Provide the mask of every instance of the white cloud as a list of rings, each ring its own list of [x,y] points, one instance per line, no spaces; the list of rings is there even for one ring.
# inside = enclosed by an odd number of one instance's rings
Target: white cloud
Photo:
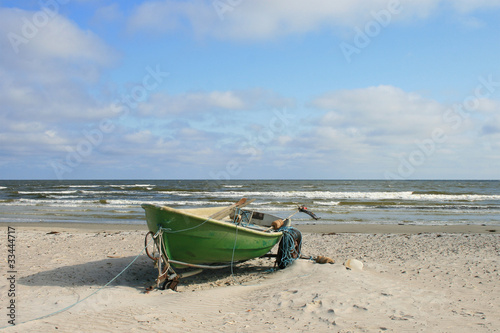
[[[92,32],[82,30],[72,21],[62,16],[57,11],[47,12],[43,7],[38,11],[31,11],[9,8],[0,8],[0,34],[6,38],[0,38],[0,74],[2,78],[0,82],[0,114],[2,133],[2,149],[8,150],[14,146],[19,151],[30,152],[37,155],[46,152],[62,151],[82,138],[80,121],[98,121],[115,113],[110,105],[96,100],[88,90],[97,90],[102,71],[107,69],[117,58],[116,52]]]
[[[95,35],[89,31],[83,31],[71,21],[54,12],[49,15],[42,8],[38,12],[1,8],[0,13],[0,34],[9,37],[0,39],[0,71],[2,78],[0,85],[0,101],[2,112],[9,115],[9,119],[36,119],[54,122],[71,119],[99,119],[110,114],[109,107],[98,103],[88,92],[88,88],[98,83],[102,70],[110,66],[116,58],[116,53]],[[39,19],[44,16],[46,20]]]
[[[138,30],[143,30],[159,32],[166,32],[180,27],[180,15],[185,15],[189,6],[189,2],[184,3],[173,1],[147,1],[137,7],[129,19],[128,24],[129,29],[133,31]],[[206,10],[206,6],[200,3],[199,3],[198,10]]]
[[[4,128],[0,134],[0,150],[4,152],[8,151],[12,153],[13,156],[30,154],[33,155],[43,154],[47,152],[51,152],[64,151],[64,149],[70,142],[64,135],[60,135],[57,130],[38,123],[17,123],[11,125],[9,130]]]
[[[153,169],[160,167],[165,168],[174,166],[185,170],[195,167],[202,168],[208,166],[214,167],[227,158],[222,151],[214,148],[217,143],[218,136],[208,130],[194,128],[185,123],[171,123],[166,131],[161,131],[156,128],[153,130],[146,130],[140,129],[136,130],[124,127],[117,128],[114,132],[107,135],[105,139],[106,143],[100,147],[98,152],[95,152],[94,158],[98,160],[129,160],[133,157],[134,165],[141,164],[141,161],[147,161],[147,165]]]
[[[500,5],[500,1],[498,0],[477,0],[473,1],[465,0],[449,0],[450,4],[459,11],[463,13],[466,13],[474,11],[479,9],[483,9],[487,10],[494,7],[499,7]]]
[[[474,128],[476,128],[480,137],[483,141],[487,141],[490,146],[500,147],[500,101],[488,99],[479,99],[477,109],[471,113],[472,120],[470,121],[474,122]]]
[[[254,89],[227,91],[191,92],[175,95],[171,95],[163,92],[159,92],[152,95],[149,101],[139,105],[138,109],[141,115],[150,116],[161,116],[183,114],[190,114],[201,113],[209,111],[234,110],[235,111],[242,110],[265,109],[292,107],[294,103],[293,99],[283,97],[273,91],[257,88]]]
[[[157,129],[145,132],[138,132],[126,137],[133,140],[127,147],[137,155],[144,154],[153,159],[158,159],[160,153],[164,155],[164,163],[171,163],[168,156],[177,155],[177,164],[187,167],[191,164],[219,170],[229,161],[235,162],[242,169],[240,177],[252,175],[249,165],[258,160],[260,164],[262,174],[266,174],[266,168],[292,168],[298,175],[307,170],[303,177],[335,175],[345,177],[356,175],[362,177],[383,178],[386,171],[397,173],[401,156],[407,158],[412,153],[420,149],[418,144],[431,139],[435,129],[442,129],[447,138],[443,141],[435,142],[432,151],[411,177],[433,177],[432,168],[437,166],[444,171],[465,156],[474,156],[487,151],[493,154],[498,145],[494,139],[498,137],[494,125],[498,118],[495,111],[498,107],[498,102],[490,99],[481,99],[476,110],[456,128],[443,116],[451,107],[413,92],[407,92],[397,87],[383,85],[358,89],[328,92],[312,100],[307,107],[316,109],[307,114],[307,124],[303,123],[298,112],[293,119],[293,130],[286,133],[269,132],[265,125],[248,122],[235,133],[218,133],[209,127],[202,129],[190,126],[188,122],[171,123],[165,126],[165,132]],[[202,93],[205,102],[216,94]],[[117,142],[114,146],[119,150],[121,145]]]
[[[32,89],[41,85],[63,85],[77,80],[86,84],[96,83],[102,69],[112,65],[117,58],[116,52],[108,46],[98,37],[90,31],[84,31],[68,19],[54,12],[49,16],[42,8],[37,12],[16,9],[0,8],[0,33],[7,38],[0,39],[0,44],[2,51],[0,55],[0,69],[6,78],[14,80],[27,89]],[[46,20],[37,19],[39,13],[45,14]]]
[[[234,2],[218,1],[205,2],[187,1],[182,2],[168,0],[164,1],[152,1],[146,2],[137,7],[131,16],[128,23],[129,29],[133,31],[140,30],[156,31],[161,33],[180,28],[186,19],[196,35],[209,35],[221,38],[238,39],[265,39],[290,33],[303,32],[314,30],[324,25],[332,26],[350,24],[354,21],[359,21],[359,10],[382,8],[387,2],[383,0],[373,1],[364,4],[359,2],[347,1],[329,1],[315,0],[306,2],[300,1],[288,1],[284,0],[272,1],[259,0]],[[369,11],[365,12],[369,15]]]
[[[464,171],[454,169],[458,161],[464,161],[464,156],[480,156],[488,153],[488,160],[495,160],[500,134],[499,102],[491,99],[478,99],[474,110],[466,110],[461,114],[455,106],[462,106],[461,111],[466,107],[459,101],[450,105],[446,105],[412,92],[408,92],[393,86],[379,86],[359,89],[327,92],[311,101],[310,106],[326,112],[317,119],[314,129],[294,138],[291,144],[297,153],[303,153],[320,168],[333,168],[337,165],[349,165],[350,170],[377,178],[383,177],[387,171],[400,176],[398,172],[402,159],[420,157],[414,167],[414,172],[408,177],[437,177],[434,168],[438,165],[441,172],[451,171],[448,175],[443,173],[439,177],[454,177]]]
[[[352,28],[366,23],[374,19],[373,13],[383,11],[390,13],[390,22],[403,20],[424,19],[436,12],[444,5],[449,5],[461,14],[466,14],[478,9],[496,7],[500,6],[500,1],[496,0],[471,1],[431,0],[416,1],[404,0],[389,1],[385,0],[363,1],[342,0],[338,1],[320,0],[303,1],[297,0],[280,0],[270,1],[264,0],[238,1],[216,0],[207,2],[195,1],[181,1],[166,0],[146,2],[136,7],[129,20],[128,26],[131,31],[143,31],[163,33],[183,28],[190,29],[197,35],[202,36],[206,35],[222,39],[251,40],[271,39],[277,36],[305,33],[318,30],[325,27],[336,28]]]
[[[322,126],[333,126],[339,130],[346,136],[369,142],[375,142],[379,139],[389,140],[399,136],[398,142],[411,140],[415,137],[428,135],[433,129],[441,124],[444,107],[435,101],[425,99],[417,94],[405,92],[399,88],[391,86],[379,86],[360,89],[330,92],[313,100],[310,105],[328,111],[321,120]]]
[[[48,12],[42,9],[36,12],[18,9],[0,8],[0,29],[6,38],[2,40],[2,61],[9,60],[15,63],[33,61],[58,61],[64,65],[67,61],[73,64],[92,63],[96,65],[110,65],[116,58],[116,53],[90,31],[83,31],[71,21],[55,12]]]

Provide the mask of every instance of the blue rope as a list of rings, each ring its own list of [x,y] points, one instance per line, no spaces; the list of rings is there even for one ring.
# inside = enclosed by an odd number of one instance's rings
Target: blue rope
[[[291,264],[296,260],[300,258],[301,252],[301,243],[302,236],[300,231],[292,227],[284,226],[277,230],[283,232],[282,239],[280,243],[279,248],[281,251],[281,257],[279,265],[280,268],[285,268]],[[299,239],[297,250],[295,246],[295,242],[297,235]],[[294,259],[294,253],[297,254]]]

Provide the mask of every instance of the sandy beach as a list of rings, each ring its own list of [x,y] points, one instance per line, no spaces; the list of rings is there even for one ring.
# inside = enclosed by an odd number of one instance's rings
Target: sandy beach
[[[2,327],[4,332],[168,332],[253,332],[257,331],[380,332],[500,332],[500,296],[499,277],[500,241],[499,228],[490,226],[454,226],[432,227],[378,225],[362,226],[309,225],[300,227],[303,233],[302,254],[314,257],[322,254],[335,260],[335,264],[318,264],[308,260],[299,260],[285,270],[273,271],[274,259],[265,258],[255,259],[230,268],[205,272],[181,280],[177,291],[155,289],[145,294],[146,288],[153,284],[158,271],[144,253],[112,283],[102,288],[140,254],[144,243],[145,225],[63,225],[42,223],[38,224],[2,224],[2,246],[5,258],[2,262]],[[15,232],[15,273],[9,273],[6,243],[9,228]],[[15,326],[7,328],[10,302],[15,301]],[[344,262],[355,258],[363,263],[363,269],[346,269]],[[15,296],[4,297],[14,288]]]

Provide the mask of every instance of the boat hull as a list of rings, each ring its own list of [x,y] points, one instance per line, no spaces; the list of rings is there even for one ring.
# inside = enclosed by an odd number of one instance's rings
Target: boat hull
[[[172,260],[193,264],[207,264],[237,262],[259,257],[269,252],[274,245],[278,243],[282,236],[282,232],[265,232],[245,227],[228,222],[221,221],[164,206],[146,204],[141,205],[145,210],[146,218],[149,230],[156,233],[161,226],[165,254]]]

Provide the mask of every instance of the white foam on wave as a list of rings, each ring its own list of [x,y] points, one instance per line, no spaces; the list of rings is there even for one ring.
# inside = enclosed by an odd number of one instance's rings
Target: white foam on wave
[[[18,194],[72,194],[77,193],[77,190],[65,190],[61,191],[18,191]]]
[[[108,194],[119,194],[119,192],[115,191],[101,191],[83,190],[78,191],[83,194],[89,195],[93,195],[95,194],[99,195]]]
[[[321,206],[335,206],[340,204],[340,201],[313,201],[313,204]]]
[[[150,187],[152,188],[156,186],[157,185],[151,184],[122,184],[120,185],[117,184],[113,185],[108,185],[111,187],[127,188],[130,187],[143,187],[147,188]]]
[[[139,189],[130,189],[134,187],[143,188],[166,196],[187,197],[213,197],[231,200],[242,197],[253,198],[276,198],[277,200],[288,199],[300,200],[302,199],[315,200],[315,204],[322,205],[337,205],[339,200],[367,200],[371,201],[386,200],[409,201],[427,201],[448,202],[465,201],[470,202],[475,201],[500,200],[500,195],[488,194],[490,195],[476,194],[448,194],[414,193],[411,191],[405,191],[393,192],[389,191],[367,192],[317,191],[240,191],[236,190],[244,185],[223,185],[227,188],[236,188],[234,190],[214,192],[208,191],[194,191],[190,192],[173,190],[169,191],[154,191],[153,185],[147,184],[135,184],[131,185],[109,185],[124,190],[123,194],[133,195],[142,191]],[[94,195],[99,196],[109,194],[116,194],[121,192],[110,190],[102,190],[90,189],[56,191],[52,190],[44,191],[19,191],[19,194],[67,195],[80,193],[84,195]]]
[[[82,208],[89,207],[99,209],[133,207],[138,208],[141,204],[146,203],[169,206],[198,206],[202,207],[207,206],[219,206],[223,207],[231,204],[234,202],[206,201],[178,200],[147,200],[137,199],[133,200],[127,199],[105,199],[105,203],[99,203],[99,199],[95,198],[89,199],[78,199],[74,200],[62,199],[46,199],[42,200],[21,198],[21,199],[14,201],[1,203],[4,206],[30,206],[65,207],[73,208],[78,207]]]
[[[96,188],[104,186],[102,185],[61,185],[57,187],[61,187],[78,188]]]
[[[235,192],[237,191],[230,191],[226,192],[198,192],[198,195],[211,195],[221,197],[257,197],[262,196],[266,197],[287,198],[325,199],[333,199],[378,200],[394,200],[423,201],[462,201],[500,200],[500,195],[461,194],[415,194],[411,191],[391,192],[343,192],[321,191],[271,191],[267,192],[255,191]]]

